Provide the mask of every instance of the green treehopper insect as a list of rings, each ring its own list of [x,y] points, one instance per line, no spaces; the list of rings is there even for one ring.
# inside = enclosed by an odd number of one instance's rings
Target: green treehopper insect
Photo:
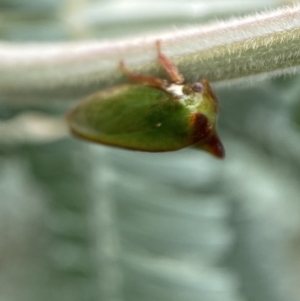
[[[210,86],[208,81],[204,79],[200,82],[183,84],[184,79],[176,67],[160,50],[160,43],[157,41],[158,57],[159,62],[171,78],[171,82],[166,80],[150,76],[146,76],[132,73],[125,66],[123,62],[120,63],[120,68],[134,83],[106,89],[88,97],[82,101],[68,113],[67,119],[71,132],[81,138],[91,141],[127,149],[151,152],[161,152],[177,150],[188,146],[192,146],[208,152],[218,158],[223,158],[225,154],[223,146],[216,132],[216,126],[219,108],[217,99]]]

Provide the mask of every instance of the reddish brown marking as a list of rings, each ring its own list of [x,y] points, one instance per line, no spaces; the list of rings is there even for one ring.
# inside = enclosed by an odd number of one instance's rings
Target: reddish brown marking
[[[138,83],[147,85],[153,87],[160,88],[158,89],[163,89],[170,85],[169,84],[166,80],[150,76],[146,76],[138,74],[132,73],[132,72],[128,70],[123,61],[121,61],[119,65],[123,73],[127,76],[133,81]]]
[[[158,59],[160,63],[165,70],[168,74],[173,82],[176,84],[181,84],[184,82],[184,78],[180,72],[179,71],[176,65],[166,56],[161,52],[161,47],[159,39],[156,43],[158,54]]]
[[[217,135],[215,130],[210,127],[207,117],[204,114],[196,113],[191,116],[191,121],[193,125],[194,132],[193,133],[193,140],[194,146],[198,148],[206,151],[218,158],[225,158],[225,150],[222,143]]]
[[[207,151],[213,155],[218,158],[224,158],[225,156],[225,150],[223,145],[220,139],[216,133],[215,133],[210,136],[203,142],[203,147],[201,148]]]
[[[196,143],[201,141],[207,138],[211,133],[211,128],[210,128],[208,120],[206,116],[200,113],[195,113],[191,116],[191,120],[193,127],[193,143]]]

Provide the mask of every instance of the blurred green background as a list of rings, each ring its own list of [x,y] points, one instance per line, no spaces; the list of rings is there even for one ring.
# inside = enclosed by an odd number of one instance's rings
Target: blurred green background
[[[16,134],[20,114],[42,113],[51,118],[62,119],[65,109],[0,106],[0,301],[33,301],[37,300],[74,301],[96,300],[107,301],[290,301],[300,299],[300,87],[300,76],[296,75],[263,81],[248,88],[231,87],[216,90],[221,103],[220,131],[227,153],[225,161],[217,160],[202,152],[191,149],[161,154],[151,154],[126,151],[85,143],[68,136],[60,136],[38,140],[22,139]],[[6,41],[38,42],[119,38],[172,27],[177,27],[256,12],[266,7],[276,7],[288,1],[204,1],[190,0],[184,1],[154,0],[150,1],[110,0],[0,0],[0,39]]]

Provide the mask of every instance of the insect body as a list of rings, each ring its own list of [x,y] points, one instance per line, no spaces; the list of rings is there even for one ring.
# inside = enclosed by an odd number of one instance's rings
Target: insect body
[[[158,55],[158,60],[171,78],[171,82],[159,78],[131,73],[121,61],[120,68],[134,83],[115,87],[101,91],[81,101],[68,115],[68,122],[72,133],[84,139],[100,143],[129,149],[152,152],[159,152],[177,150],[189,146],[204,150],[219,158],[224,158],[225,151],[216,131],[216,125],[219,107],[218,102],[207,80],[190,84],[183,84],[184,79],[176,67],[160,50],[160,43],[157,41]]]

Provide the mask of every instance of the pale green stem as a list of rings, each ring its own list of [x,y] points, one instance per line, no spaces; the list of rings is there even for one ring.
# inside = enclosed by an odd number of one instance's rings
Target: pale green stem
[[[117,65],[122,58],[131,70],[142,73],[165,76],[156,60],[155,40],[161,40],[163,51],[177,64],[187,81],[195,81],[204,77],[213,82],[224,84],[243,81],[249,83],[249,77],[254,80],[279,74],[295,73],[300,65],[300,4],[243,18],[186,28],[178,30],[173,29],[168,32],[116,41],[102,42],[90,42],[84,41],[76,43],[36,45],[0,43],[0,101],[13,103],[17,102],[36,101],[43,103],[55,99],[60,101],[67,100],[76,100],[80,97],[90,94],[102,88],[121,83],[128,82]]]

